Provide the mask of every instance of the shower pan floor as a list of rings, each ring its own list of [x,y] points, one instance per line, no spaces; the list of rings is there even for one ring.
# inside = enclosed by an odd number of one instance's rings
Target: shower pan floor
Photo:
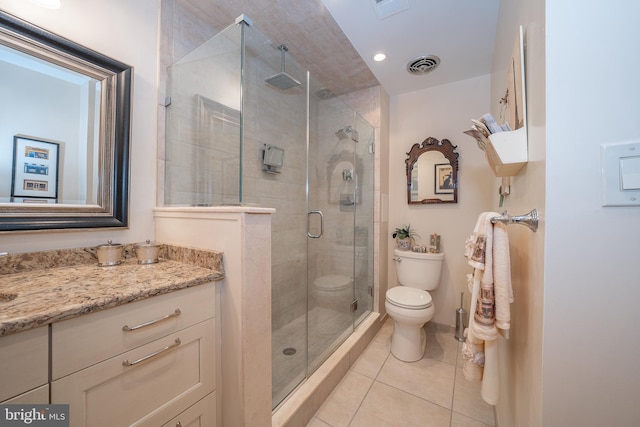
[[[305,319],[305,314],[279,329],[272,332],[272,402],[274,407],[280,403],[307,375],[307,331]],[[352,332],[353,321],[351,315],[320,307],[314,307],[309,312],[309,352],[308,357],[310,369],[314,369],[332,353],[338,345],[348,337]]]

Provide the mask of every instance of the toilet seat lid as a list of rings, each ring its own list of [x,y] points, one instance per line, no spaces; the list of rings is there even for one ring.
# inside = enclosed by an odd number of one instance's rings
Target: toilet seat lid
[[[328,275],[324,276],[321,276],[315,279],[314,286],[320,289],[329,290],[336,290],[345,288],[351,285],[352,280],[350,277],[342,275]]]
[[[418,310],[430,307],[432,304],[432,299],[430,294],[426,291],[419,289],[402,286],[396,286],[396,287],[389,289],[386,294],[386,300],[390,303],[399,307]]]

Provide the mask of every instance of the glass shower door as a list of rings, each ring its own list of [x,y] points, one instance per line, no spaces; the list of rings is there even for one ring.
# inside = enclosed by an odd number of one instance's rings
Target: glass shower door
[[[309,373],[313,372],[353,330],[354,274],[355,257],[354,250],[355,217],[357,201],[357,168],[355,160],[357,137],[353,123],[353,112],[337,98],[319,100],[311,98],[310,103],[311,128],[309,139],[307,214],[308,226],[307,254],[309,267],[307,274],[309,306],[308,317],[308,343]]]
[[[372,311],[373,303],[374,271],[374,253],[373,249],[374,233],[374,191],[375,161],[374,146],[375,136],[373,126],[355,112],[354,123],[354,129],[358,136],[358,141],[355,145],[355,157],[356,173],[354,178],[356,182],[354,230],[353,240],[354,244],[354,285],[355,299],[359,302],[354,312],[354,326],[358,325]]]

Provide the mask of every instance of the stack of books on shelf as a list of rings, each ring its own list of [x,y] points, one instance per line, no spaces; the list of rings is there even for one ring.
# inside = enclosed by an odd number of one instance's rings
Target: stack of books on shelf
[[[485,151],[489,141],[489,135],[500,132],[508,131],[512,130],[507,121],[503,125],[499,125],[495,120],[491,114],[487,113],[478,119],[471,119],[472,123],[472,129],[464,132],[466,134],[471,136],[476,139],[478,146],[481,150]]]

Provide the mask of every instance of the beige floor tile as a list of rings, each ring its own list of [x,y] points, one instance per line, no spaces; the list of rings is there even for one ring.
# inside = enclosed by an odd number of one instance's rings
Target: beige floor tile
[[[314,417],[306,425],[306,427],[332,427],[331,425],[327,424],[319,419]]]
[[[453,411],[471,418],[486,423],[484,424],[494,425],[493,406],[488,404],[482,400],[480,391],[481,389],[481,382],[472,382],[465,379],[462,373],[462,368],[460,365],[456,372],[454,397],[453,402]]]
[[[443,361],[450,364],[455,365],[458,353],[459,353],[459,343],[453,335],[439,332],[427,333],[427,344],[425,354],[425,358],[431,358]]]
[[[416,362],[409,363],[400,361],[391,355],[385,363],[382,369],[378,375],[377,380],[384,383],[422,398],[446,408],[451,409],[453,393],[455,366],[438,360],[432,359],[424,358]]]
[[[347,426],[355,414],[370,388],[374,379],[365,376],[353,371],[349,371],[327,399],[315,415],[315,417],[333,427]]]
[[[368,346],[362,354],[353,365],[352,369],[357,372],[373,379],[375,379],[386,360],[390,355],[390,341],[377,341],[373,340]]]
[[[390,340],[393,329],[393,319],[388,319],[342,381],[306,427],[332,427],[347,426],[386,427],[434,426],[467,427],[494,427],[493,407],[482,400],[480,393],[480,383],[473,383],[465,380],[462,374],[463,361],[459,354],[461,345],[451,333],[433,328],[427,330],[427,349],[422,360],[412,363],[402,362],[390,354]]]
[[[451,427],[492,427],[493,425],[487,424],[466,416],[458,413],[454,411],[452,414]],[[322,427],[321,425],[317,427]]]
[[[351,424],[352,427],[428,427],[448,427],[450,423],[450,411],[439,406],[397,389],[375,381]]]
[[[462,366],[463,362],[464,364],[464,359],[462,355],[462,347],[464,344],[464,342],[461,342],[460,345],[460,351],[457,352],[456,358],[456,362],[457,366]]]

